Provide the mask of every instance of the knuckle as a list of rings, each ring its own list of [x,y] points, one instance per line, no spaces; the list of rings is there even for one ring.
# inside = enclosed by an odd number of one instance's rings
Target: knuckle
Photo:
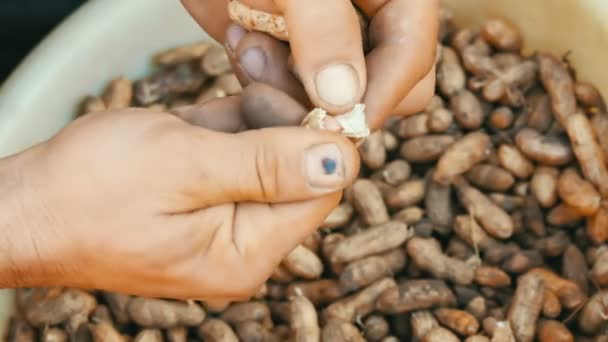
[[[269,201],[277,196],[279,191],[278,170],[278,162],[276,153],[273,152],[270,146],[262,143],[257,145],[255,149],[254,156],[255,170],[256,174],[257,190],[261,195],[262,200]]]

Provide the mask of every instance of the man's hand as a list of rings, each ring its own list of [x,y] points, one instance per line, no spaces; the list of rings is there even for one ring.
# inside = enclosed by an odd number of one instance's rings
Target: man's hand
[[[315,230],[340,200],[342,190],[351,183],[358,173],[358,154],[352,143],[336,134],[295,127],[254,130],[238,133],[224,133],[194,126],[174,115],[141,109],[88,114],[74,121],[51,140],[4,161],[3,168],[17,171],[18,189],[17,213],[12,222],[3,222],[7,227],[6,241],[12,238],[13,250],[8,258],[1,259],[0,265],[7,286],[64,286],[99,289],[145,296],[221,301],[248,298],[263,284],[284,256]],[[235,97],[210,102],[202,107],[185,109],[178,114],[192,122],[197,120],[225,131],[240,125]],[[235,122],[210,120],[211,115],[217,118],[233,118]]]
[[[423,109],[433,95],[435,86],[435,72],[434,68],[439,19],[439,2],[435,0],[359,0],[354,2],[370,19],[369,35],[371,50],[364,56],[360,28],[355,10],[351,1],[343,0],[336,1],[260,0],[239,0],[254,9],[281,14],[285,17],[290,37],[290,46],[265,34],[255,32],[247,33],[244,29],[230,25],[227,10],[228,0],[181,0],[184,5],[206,32],[220,42],[225,43],[242,82],[246,84],[253,82],[263,83],[279,91],[285,92],[305,106],[309,103],[335,114],[350,110],[355,103],[365,103],[369,126],[374,129],[379,129],[390,116],[413,114]]]

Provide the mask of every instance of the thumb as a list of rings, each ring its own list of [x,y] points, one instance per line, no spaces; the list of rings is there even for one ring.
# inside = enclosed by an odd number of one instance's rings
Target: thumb
[[[220,204],[246,201],[270,203],[301,201],[340,191],[353,182],[359,171],[359,155],[353,143],[338,134],[299,127],[277,127],[242,132],[237,134],[225,134],[197,128],[194,148],[198,157],[193,159],[190,169],[194,171],[192,177],[184,177],[184,193],[190,194],[194,209]]]

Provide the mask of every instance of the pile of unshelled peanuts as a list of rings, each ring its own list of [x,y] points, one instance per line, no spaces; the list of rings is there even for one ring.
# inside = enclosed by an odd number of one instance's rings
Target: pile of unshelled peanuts
[[[608,117],[604,101],[595,86],[577,79],[566,59],[544,53],[521,56],[522,38],[517,29],[503,20],[491,19],[479,30],[455,27],[448,12],[442,11],[436,94],[424,112],[390,122],[386,128],[369,136],[359,147],[363,165],[360,177],[345,193],[344,199],[318,230],[285,258],[263,288],[249,301],[218,308],[199,303],[134,297],[112,293],[56,288],[18,290],[18,313],[12,320],[9,341],[229,341],[421,341],[432,342],[469,341],[608,341]],[[223,49],[202,42],[159,53],[153,58],[160,70],[134,83],[124,77],[113,80],[101,96],[88,96],[83,103],[82,113],[133,106],[164,110],[240,93],[241,89]]]

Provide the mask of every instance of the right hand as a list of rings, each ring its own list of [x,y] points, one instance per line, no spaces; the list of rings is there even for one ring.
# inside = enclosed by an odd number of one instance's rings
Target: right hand
[[[374,130],[381,128],[390,116],[402,116],[414,114],[424,109],[433,95],[435,88],[435,64],[439,17],[439,5],[437,0],[346,0],[333,1],[317,0],[312,1],[292,0],[238,0],[252,8],[268,12],[282,14],[285,18],[290,37],[289,45],[261,32],[250,32],[231,24],[227,9],[228,0],[182,0],[183,4],[205,31],[218,41],[225,44],[239,78],[244,85],[258,83],[253,86],[263,88],[267,99],[258,102],[270,103],[282,91],[306,108],[319,107],[334,115],[349,110],[357,103],[365,103],[368,125]],[[365,54],[362,45],[360,28],[352,1],[371,19],[368,32],[372,49]],[[349,66],[334,68],[335,72],[323,72],[336,65]],[[277,113],[277,124],[290,124],[281,121],[280,113]]]

